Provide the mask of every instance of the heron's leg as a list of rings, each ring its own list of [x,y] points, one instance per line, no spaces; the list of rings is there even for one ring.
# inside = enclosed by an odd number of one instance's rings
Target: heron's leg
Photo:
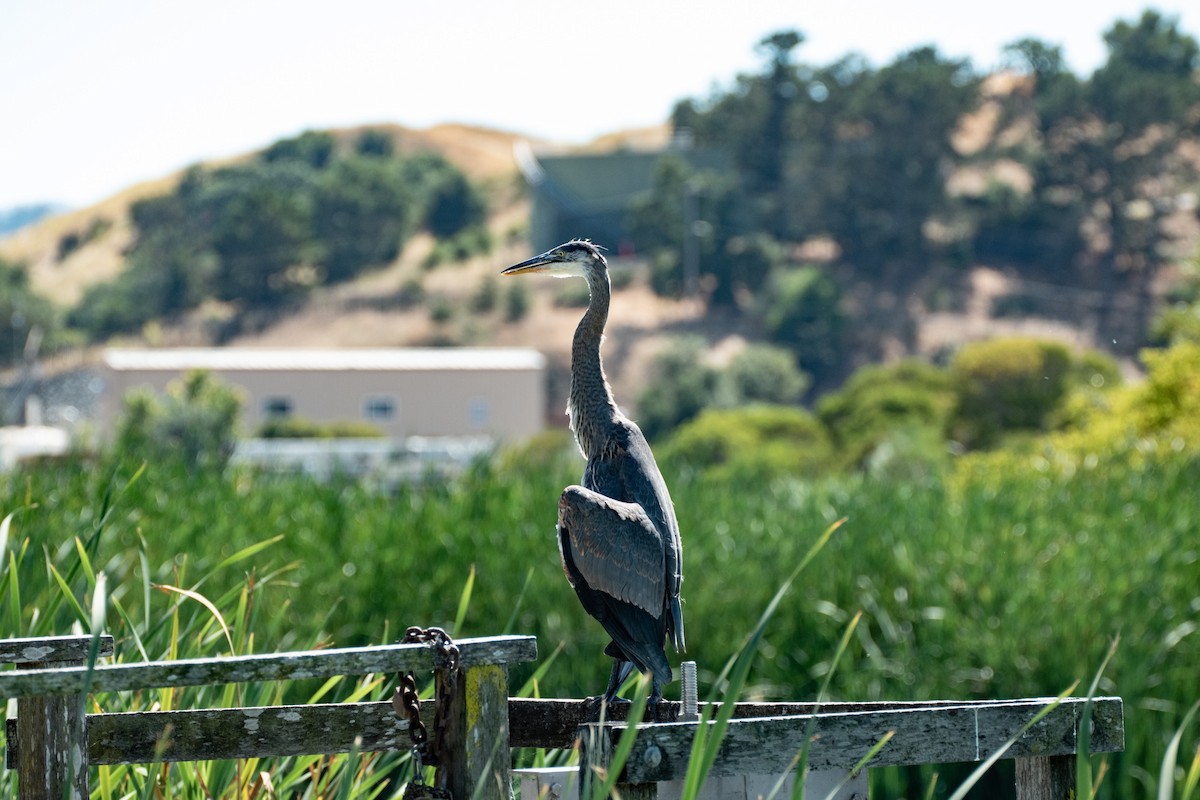
[[[652,690],[647,702],[651,713],[651,718],[652,722],[656,723],[660,721],[658,711],[659,702],[662,700],[662,689],[656,674],[652,678]]]
[[[632,668],[632,664],[620,658],[614,658],[612,670],[610,674],[610,679],[603,698],[605,703],[621,703],[629,701],[616,695]]]

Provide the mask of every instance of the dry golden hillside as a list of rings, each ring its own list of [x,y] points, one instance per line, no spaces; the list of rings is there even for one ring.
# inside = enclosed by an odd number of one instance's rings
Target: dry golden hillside
[[[28,265],[34,290],[65,306],[74,305],[91,284],[112,280],[122,269],[122,253],[133,238],[128,209],[138,200],[171,191],[182,172],[138,184],[92,206],[53,216],[0,240],[0,257]],[[447,123],[424,130],[415,130],[396,125],[368,126],[391,132],[401,152],[436,150],[473,178],[488,181],[514,176],[518,172],[512,149],[517,141],[526,138],[514,133]],[[85,236],[91,229],[103,231],[60,259],[60,245],[65,235]],[[350,141],[364,130],[367,126],[333,131],[338,138]],[[232,163],[247,158],[248,154],[219,160],[209,166]]]

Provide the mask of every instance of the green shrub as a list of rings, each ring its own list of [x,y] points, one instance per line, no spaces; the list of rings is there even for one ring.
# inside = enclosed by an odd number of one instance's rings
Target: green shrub
[[[762,325],[771,341],[791,349],[800,368],[811,375],[819,382],[832,376],[844,361],[846,316],[841,307],[841,292],[830,276],[813,266],[774,272],[761,302],[760,313]]]
[[[1006,338],[965,345],[955,356],[950,367],[958,397],[950,429],[954,438],[971,448],[994,446],[1005,433],[1018,430],[1037,431],[1047,429],[1051,413],[1063,402],[1069,385],[1069,373],[1072,363],[1070,351],[1062,344],[1026,338]]]
[[[489,313],[496,308],[499,298],[499,285],[495,277],[489,275],[479,285],[476,291],[471,298],[470,304],[473,311],[477,313]]]
[[[767,344],[752,343],[739,353],[721,373],[717,394],[719,404],[730,407],[752,403],[789,405],[800,402],[809,385],[809,378],[797,368],[794,356],[786,349]]]
[[[1183,341],[1164,351],[1144,351],[1142,357],[1148,371],[1146,382],[1134,390],[1131,408],[1134,424],[1141,435],[1164,435],[1168,437],[1179,437],[1184,442],[1193,446],[1200,445],[1200,342]]]
[[[689,422],[682,425],[660,447],[663,460],[677,467],[703,471],[720,479],[738,478],[764,480],[784,476],[815,476],[828,471],[833,451],[824,428],[812,414],[800,408],[780,406],[751,405],[733,409],[708,409]]]
[[[168,386],[165,397],[146,389],[130,391],[123,399],[124,409],[117,426],[116,446],[122,452],[144,460],[172,461],[180,460],[192,468],[223,467],[233,451],[242,401],[238,392],[206,371],[192,371]]]
[[[647,437],[654,439],[695,416],[713,403],[718,382],[718,371],[702,361],[706,343],[701,337],[680,337],[672,342],[656,359],[652,369],[655,377],[637,400],[637,420]]]
[[[454,302],[448,297],[443,295],[439,295],[432,298],[429,307],[429,316],[432,321],[439,324],[444,324],[450,322],[456,316],[456,310]]]
[[[289,417],[267,420],[260,427],[257,434],[260,438],[275,439],[295,438],[306,439],[310,438],[323,439],[354,438],[380,438],[384,435],[379,428],[367,422],[359,420],[337,421],[325,423],[318,422],[301,417],[289,416]]]
[[[862,466],[870,455],[899,431],[903,431],[902,439],[910,444],[917,442],[942,441],[949,417],[955,403],[952,379],[946,371],[928,363],[910,359],[886,366],[874,365],[860,369],[837,391],[823,397],[817,408],[818,416],[827,428],[838,454],[839,465]],[[899,439],[888,446],[896,453]]]
[[[511,283],[505,294],[504,316],[507,322],[514,322],[524,318],[528,313],[532,304],[532,295],[527,283],[518,281]]]

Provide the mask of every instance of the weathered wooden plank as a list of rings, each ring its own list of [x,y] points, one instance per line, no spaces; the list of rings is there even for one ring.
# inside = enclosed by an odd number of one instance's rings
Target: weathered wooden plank
[[[171,746],[158,757],[164,761],[230,758],[250,758],[348,751],[355,734],[363,734],[362,752],[408,749],[407,723],[397,719],[390,701],[272,707],[94,714],[88,716],[89,762],[96,764],[147,763],[155,760],[157,744],[165,739],[168,725]],[[594,710],[581,701],[508,698],[510,747],[566,748],[572,745],[579,727]],[[738,703],[734,712],[737,719],[811,710],[811,703]],[[834,713],[884,706],[931,707],[927,704],[905,703],[837,703],[824,707]],[[282,715],[288,725],[264,724],[253,735],[241,736],[250,717],[269,721]],[[660,718],[667,722],[675,720],[678,703],[664,703],[660,708]],[[422,717],[432,725],[437,703],[428,700],[421,702]],[[625,706],[611,708],[611,716],[625,720]]]
[[[870,766],[965,762],[985,759],[1049,702],[1036,700],[916,709],[885,710],[732,720],[712,772],[714,776],[750,773],[779,773],[809,739],[808,764],[813,769],[850,769],[889,730],[894,736],[871,762]],[[622,778],[630,782],[670,780],[684,775],[697,723],[670,723],[641,727]],[[1010,758],[1034,752],[1043,755],[1067,755],[1075,752],[1074,728],[1078,711],[1086,701],[1071,699],[1051,711],[1005,755]],[[1116,748],[1119,739],[1102,727],[1119,714],[1120,698],[1101,698],[1094,701],[1097,736],[1092,751],[1105,752]],[[615,741],[624,727],[610,724],[603,729]],[[585,758],[590,758],[587,736],[582,736]],[[605,747],[595,754],[603,762]]]
[[[1016,785],[1016,800],[1070,800],[1076,796],[1076,756],[1053,756],[1041,757],[1018,758],[1015,763]]]
[[[83,663],[88,658],[92,641],[92,636],[58,636],[0,640],[0,663],[22,664],[78,661]],[[98,656],[103,657],[111,656],[114,651],[113,637],[109,635],[100,635],[98,646]]]
[[[573,745],[581,725],[597,721],[599,709],[593,700],[510,698],[511,747],[568,748]],[[842,714],[854,712],[993,707],[997,701],[961,701],[894,701],[813,703],[809,702],[738,702],[733,713],[734,719],[807,715],[817,712],[824,714]],[[658,705],[659,722],[676,722],[680,711],[680,703],[672,701],[663,701]],[[610,722],[624,722],[627,718],[628,704],[611,706],[605,713]],[[1116,706],[1117,718],[1106,725],[1106,730],[1120,730],[1120,706]],[[701,710],[711,705],[715,712],[722,703],[702,704]],[[1118,745],[1110,750],[1123,749]]]
[[[408,722],[397,717],[391,702],[371,702],[155,712],[135,712],[88,715],[88,760],[93,764],[117,764],[295,756],[350,752],[356,737],[361,737],[360,751],[406,750],[412,746]],[[422,716],[432,721],[433,703],[422,703]]]
[[[90,671],[91,692],[102,692],[166,687],[312,678],[385,672],[428,670],[444,666],[444,658],[440,652],[426,644],[394,644],[352,648],[180,660],[166,662],[101,665]],[[88,674],[84,668],[35,669],[23,674],[12,672],[0,673],[0,698],[76,693],[82,691]],[[457,640],[460,664],[464,668],[481,664],[522,662],[536,660],[536,638],[529,636],[512,636]]]

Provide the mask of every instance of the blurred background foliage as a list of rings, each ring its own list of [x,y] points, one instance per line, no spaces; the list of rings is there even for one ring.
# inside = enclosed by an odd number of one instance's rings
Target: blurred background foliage
[[[1111,757],[1100,797],[1152,797],[1166,744],[1196,697],[1195,665],[1200,659],[1197,523],[1200,518],[1200,345],[1186,343],[1144,355],[1150,377],[1139,384],[1119,385],[1106,361],[1068,356],[1041,343],[1015,339],[982,375],[996,393],[1032,392],[1042,414],[1012,419],[974,401],[976,362],[965,356],[943,369],[909,362],[864,370],[812,414],[790,405],[708,407],[657,444],[685,536],[685,595],[690,657],[699,662],[703,692],[791,570],[829,523],[848,520],[773,618],[758,656],[748,697],[800,699],[817,691],[848,618],[863,611],[855,642],[830,686],[837,700],[989,698],[1051,695],[1094,672],[1114,636],[1121,644],[1100,688],[1126,702],[1126,753]],[[554,499],[582,465],[567,432],[553,432],[480,460],[458,479],[386,484],[336,477],[328,481],[220,465],[236,399],[203,374],[190,377],[157,405],[130,397],[121,444],[103,452],[27,465],[4,481],[4,505],[10,512],[0,586],[8,602],[0,621],[7,636],[88,630],[89,575],[104,570],[112,593],[106,623],[124,660],[211,652],[225,640],[206,612],[155,585],[195,589],[243,622],[245,648],[270,649],[390,641],[407,625],[453,624],[470,575],[470,600],[457,635],[534,634],[553,665],[534,690],[545,696],[583,696],[605,680],[604,638],[573,599],[555,560]],[[875,779],[889,796],[926,790],[929,772],[888,770]],[[1051,393],[1029,382],[1025,365],[1047,358],[1061,362],[1062,386]],[[197,616],[192,633],[172,639],[168,619],[181,608]],[[958,428],[989,431],[988,447],[947,438]],[[249,591],[255,613],[237,610],[237,598]],[[954,768],[946,768],[937,788],[954,787]],[[85,553],[88,568],[70,570]]]

